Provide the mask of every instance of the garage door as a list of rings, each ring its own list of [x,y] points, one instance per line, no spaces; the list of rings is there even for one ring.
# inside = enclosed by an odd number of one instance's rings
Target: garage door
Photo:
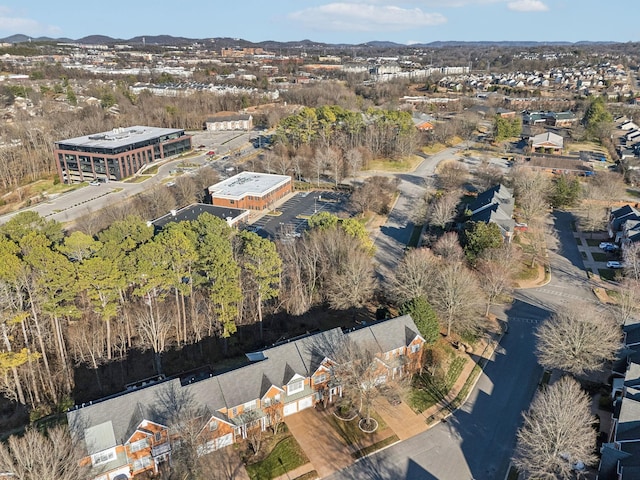
[[[234,434],[230,433],[228,434],[218,438],[216,441],[216,449],[222,448],[231,445],[233,442],[233,435]]]
[[[302,410],[313,406],[313,398],[314,397],[310,396],[299,400],[298,405],[298,410]]]
[[[284,404],[283,412],[284,416],[287,416],[295,413],[298,411],[297,406],[297,402],[292,402],[292,403],[285,405]]]

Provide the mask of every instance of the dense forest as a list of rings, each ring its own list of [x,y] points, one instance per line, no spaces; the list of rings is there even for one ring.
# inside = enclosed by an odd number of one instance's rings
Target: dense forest
[[[259,325],[251,344],[260,345],[263,337],[262,322],[266,315],[278,310],[298,315],[319,304],[327,303],[338,310],[359,307],[373,295],[372,245],[359,221],[320,214],[311,221],[312,230],[301,242],[276,244],[251,232],[232,230],[225,222],[205,213],[195,221],[170,224],[157,233],[141,219],[132,217],[116,222],[93,237],[79,231],[66,234],[59,223],[45,220],[30,211],[18,215],[0,228],[0,288],[2,296],[2,321],[0,326],[4,351],[0,355],[2,391],[7,398],[34,408],[61,403],[74,389],[73,367],[79,364],[96,371],[95,381],[101,391],[108,392],[123,385],[101,385],[100,366],[113,361],[123,361],[131,352],[150,350],[153,354],[153,374],[163,374],[161,355],[169,349],[177,350],[216,337],[223,357],[227,352],[228,342],[242,325]]]

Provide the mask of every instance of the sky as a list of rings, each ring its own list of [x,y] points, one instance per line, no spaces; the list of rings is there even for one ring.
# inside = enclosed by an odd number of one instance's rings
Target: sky
[[[163,34],[193,38],[231,37],[257,42],[266,40],[287,41],[310,40],[329,43],[360,43],[377,40],[408,44],[438,41],[640,41],[640,2],[636,0],[338,0],[244,0],[240,2],[225,0],[191,0],[187,2],[160,0],[66,0],[59,2],[48,0],[0,1],[0,39],[15,34],[77,39],[94,33],[120,39]]]

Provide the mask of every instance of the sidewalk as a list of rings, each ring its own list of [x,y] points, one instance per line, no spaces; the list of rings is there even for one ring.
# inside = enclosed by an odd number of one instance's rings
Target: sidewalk
[[[306,474],[315,470],[311,462],[301,466],[284,474],[274,478],[273,480],[294,480]]]
[[[476,354],[473,352],[467,354],[468,360],[457,380],[444,399],[439,402],[422,413],[429,428],[439,421],[447,417],[463,404],[471,393],[480,376],[480,374],[473,378],[464,398],[460,398],[457,406],[454,402],[465,386],[465,385],[472,375],[474,369],[478,364],[482,370],[485,364],[490,360],[494,353],[502,338],[503,333],[492,332],[488,339],[483,339],[478,346],[480,353]]]

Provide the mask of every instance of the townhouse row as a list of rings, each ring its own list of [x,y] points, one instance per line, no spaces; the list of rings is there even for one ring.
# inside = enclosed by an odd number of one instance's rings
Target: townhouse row
[[[289,416],[320,403],[331,404],[343,395],[343,387],[335,374],[336,358],[343,358],[344,349],[358,347],[372,353],[369,368],[373,385],[384,384],[393,379],[411,374],[420,368],[425,342],[410,315],[377,322],[347,331],[338,328],[293,340],[247,355],[248,363],[242,367],[204,378],[194,376],[175,378],[145,386],[94,402],[77,406],[66,413],[72,438],[85,448],[83,463],[90,465],[92,477],[101,480],[124,480],[146,471],[158,472],[170,460],[174,441],[179,440],[180,430],[174,426],[188,424],[195,429],[199,454],[205,454],[246,439],[253,429],[265,430],[275,421],[285,420]]]

